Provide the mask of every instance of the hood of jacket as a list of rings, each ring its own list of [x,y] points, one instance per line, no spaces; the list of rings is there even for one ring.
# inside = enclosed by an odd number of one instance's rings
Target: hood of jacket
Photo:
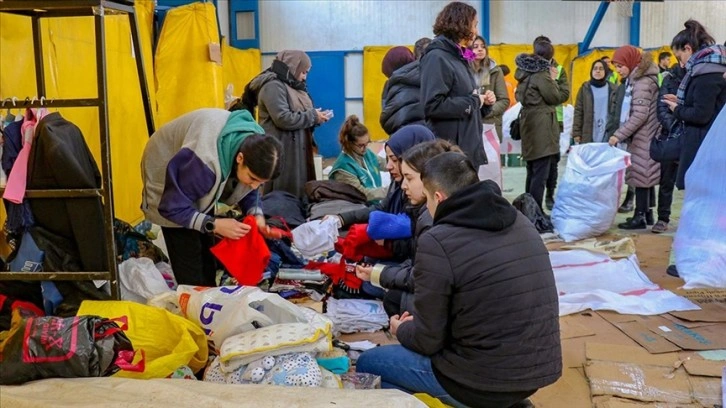
[[[461,60],[468,65],[468,61],[465,60],[458,45],[448,38],[442,35],[435,37],[433,41],[427,46],[424,55],[435,50],[441,50],[455,56]]]
[[[657,76],[660,72],[659,68],[653,61],[651,53],[647,52],[643,52],[640,63],[638,65],[628,77],[632,80],[638,79],[645,76],[655,75]]]
[[[268,70],[261,73],[251,80],[249,84],[249,89],[257,93],[262,87],[264,85],[268,82],[277,78],[277,74]]]
[[[396,84],[402,84],[407,86],[420,87],[420,64],[418,60],[416,60],[402,67],[395,71],[389,79],[390,84],[389,87]]]
[[[455,193],[438,205],[434,219],[434,225],[447,224],[461,227],[491,231],[500,231],[509,227],[514,223],[517,217],[517,210],[503,197],[497,184],[490,180],[485,180],[465,188]]]
[[[515,59],[515,64],[517,68],[515,73],[515,77],[519,82],[528,76],[536,73],[548,71],[550,67],[550,62],[534,54],[529,54],[521,53]]]

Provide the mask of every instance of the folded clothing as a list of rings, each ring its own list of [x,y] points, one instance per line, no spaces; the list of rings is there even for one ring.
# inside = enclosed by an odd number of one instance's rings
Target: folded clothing
[[[340,333],[373,332],[380,330],[388,326],[389,321],[384,309],[381,301],[360,299],[341,299],[329,298],[326,304],[327,306],[326,315],[333,323],[333,330],[336,335]]]

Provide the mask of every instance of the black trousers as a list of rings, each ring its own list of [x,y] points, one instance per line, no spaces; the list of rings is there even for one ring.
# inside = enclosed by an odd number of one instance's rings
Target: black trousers
[[[215,243],[212,235],[185,228],[162,227],[163,234],[171,264],[177,283],[198,286],[216,286],[216,278],[217,260],[209,250]]]
[[[551,168],[551,164],[557,157],[557,155],[543,157],[532,161],[526,161],[526,167],[527,173],[526,177],[525,192],[531,194],[542,210],[544,208],[542,204],[545,190],[545,186],[547,182]]]
[[[661,220],[667,223],[670,221],[671,207],[673,199],[673,195],[678,169],[678,163],[674,161],[670,162],[665,162],[661,163],[660,185],[658,193],[658,220]]]
[[[546,184],[546,188],[548,196],[554,197],[556,186],[557,188],[558,174],[558,166],[562,156],[558,153],[557,155],[553,156],[550,165],[550,169]]]
[[[635,216],[643,214],[644,216],[650,207],[651,189],[653,188],[643,188],[635,187]]]

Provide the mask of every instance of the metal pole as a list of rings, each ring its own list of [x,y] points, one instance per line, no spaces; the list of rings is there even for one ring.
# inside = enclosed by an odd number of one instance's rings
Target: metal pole
[[[481,23],[481,28],[482,26],[481,33],[482,37],[486,40],[487,44],[490,44],[490,27],[491,29],[490,21],[491,17],[490,16],[490,0],[482,0],[481,5],[481,15],[479,19]]]
[[[104,230],[105,234],[107,267],[110,273],[111,296],[115,299],[120,299],[120,295],[113,226],[114,218],[114,209],[111,160],[110,137],[108,121],[106,59],[105,44],[104,7],[100,7],[98,13],[94,16],[96,40],[96,60],[97,82],[99,105],[99,123],[103,186]]]
[[[630,45],[638,47],[640,46],[640,36],[641,14],[641,3],[638,1],[634,1],[632,5],[632,14],[630,18]]]
[[[136,63],[137,71],[141,88],[142,99],[146,120],[147,130],[150,137],[155,131],[155,127],[151,104],[150,95],[147,80],[145,74],[145,62],[142,50],[140,44],[140,34],[137,21],[137,13],[128,13],[133,47],[136,59]]]
[[[597,11],[583,40],[579,45],[579,54],[582,54],[588,50],[593,39],[606,13],[609,6],[609,1],[601,1]]]
[[[42,35],[40,18],[37,14],[31,17],[32,23],[34,54],[36,74],[37,97],[46,96],[45,80],[43,60]]]

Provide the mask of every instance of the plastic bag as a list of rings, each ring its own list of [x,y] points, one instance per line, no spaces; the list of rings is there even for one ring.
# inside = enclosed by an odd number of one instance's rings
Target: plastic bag
[[[338,236],[337,217],[332,217],[325,220],[308,222],[299,226],[292,231],[294,245],[305,257],[312,257],[330,251],[334,250],[334,245]]]
[[[571,144],[572,136],[572,130],[574,118],[574,107],[569,104],[563,107],[563,132],[561,132],[560,137],[559,143],[560,151],[561,156],[565,156],[570,148]]]
[[[130,340],[113,321],[95,316],[79,316],[64,318],[50,316],[29,318],[25,321],[17,311],[13,316],[12,326],[10,330],[0,334],[0,360],[2,364],[0,371],[0,384],[7,385],[22,384],[29,381],[48,378],[69,378],[109,376],[122,369],[144,371],[144,358],[135,366],[131,364],[134,358],[134,352]]]
[[[726,214],[723,210],[726,199],[726,161],[723,156],[723,147],[726,140],[726,109],[722,109],[706,136],[685,176],[686,188],[678,229],[675,236],[674,247],[677,268],[680,276],[685,282],[684,288],[688,289],[705,287],[726,288]]]
[[[119,277],[121,285],[121,295],[122,299],[144,304],[153,297],[165,292],[172,292],[162,274],[157,268],[151,259],[147,258],[130,258],[119,265]]]
[[[532,195],[528,193],[523,193],[514,200],[512,204],[516,209],[528,218],[530,222],[534,225],[540,234],[553,232],[554,228],[553,224],[544,214],[542,210],[534,199]]]
[[[630,154],[605,143],[590,143],[573,146],[568,158],[566,170],[556,194],[555,204],[551,216],[554,227],[562,238],[567,242],[598,236],[608,230],[613,223],[619,204],[619,199],[624,180],[625,169],[630,165]]]
[[[83,301],[78,312],[78,316],[89,315],[97,315],[128,323],[124,331],[133,344],[134,348],[144,350],[146,358],[146,368],[144,372],[119,372],[115,376],[140,379],[159,378],[165,378],[171,374],[178,368],[187,364],[195,373],[206,365],[208,357],[208,350],[207,339],[202,330],[195,323],[162,309],[127,301]]]
[[[256,287],[250,286],[228,286],[209,288],[180,285],[177,289],[181,311],[183,316],[200,326],[217,348],[221,347],[223,341],[228,337],[262,327],[283,323],[294,323],[307,321],[300,308],[282,298],[276,294],[269,294]]]
[[[479,167],[478,172],[479,180],[493,180],[502,190],[502,172],[500,158],[500,145],[495,127],[491,125],[484,124],[483,136],[483,143],[488,162],[488,163]]]

